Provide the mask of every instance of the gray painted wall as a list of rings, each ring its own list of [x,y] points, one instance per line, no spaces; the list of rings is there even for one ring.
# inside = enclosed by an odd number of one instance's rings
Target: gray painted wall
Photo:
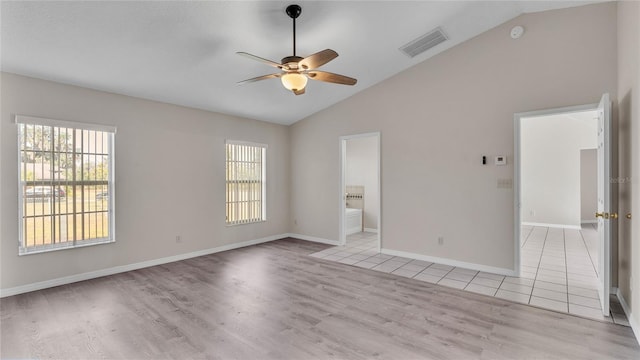
[[[286,126],[272,124],[97,91],[9,74],[2,73],[1,85],[2,97],[0,120],[1,133],[2,225],[0,232],[1,285],[3,289],[78,274],[192,252],[288,232],[289,222],[289,132]],[[116,243],[18,257],[18,240],[17,127],[13,122],[13,114],[20,114],[89,123],[117,125],[115,142],[116,210]],[[268,144],[267,163],[267,222],[248,225],[226,227],[225,222],[225,138]],[[182,236],[182,243],[176,243],[176,235]]]
[[[616,100],[616,3],[605,3],[582,7],[524,15],[497,27],[308,118],[293,125],[291,131],[292,213],[298,224],[292,224],[292,232],[334,240],[338,240],[339,148],[339,136],[381,131],[382,210],[381,221],[382,248],[508,269],[514,266],[513,189],[497,187],[500,179],[513,179],[513,113],[599,102],[602,93],[608,92]],[[481,165],[481,155],[507,155],[509,162],[507,166]],[[514,25],[522,25],[528,30],[520,40],[510,39],[509,32]],[[438,245],[438,236],[444,236],[444,245]],[[599,51],[593,51],[593,44],[599,44]]]
[[[618,210],[620,214],[620,218],[618,222],[619,238],[618,255],[618,286],[625,301],[630,306],[631,316],[630,321],[637,330],[640,325],[640,176],[640,2],[623,1],[618,3],[618,38],[617,47],[618,91],[620,95],[617,102],[619,126],[619,158],[620,172],[618,176],[618,193],[620,201]],[[628,220],[623,216],[628,213],[632,213],[632,219]]]

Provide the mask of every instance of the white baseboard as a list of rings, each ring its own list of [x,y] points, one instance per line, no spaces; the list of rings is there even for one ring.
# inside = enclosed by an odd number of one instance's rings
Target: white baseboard
[[[378,233],[378,229],[376,228],[364,228],[364,230],[365,232]]]
[[[198,251],[166,257],[125,265],[108,268],[54,279],[23,285],[10,288],[0,289],[0,298],[67,284],[106,276],[134,270],[173,262],[230,250],[272,241],[288,237],[290,234],[280,234],[253,240],[230,244]]]
[[[598,222],[598,221],[593,219],[589,219],[587,220],[581,220],[581,224],[597,224]]]
[[[465,262],[444,258],[436,257],[413,253],[388,249],[381,249],[381,253],[389,255],[398,256],[419,260],[427,261],[447,265],[465,268],[468,269],[509,276],[516,276],[516,272],[511,269],[501,268],[478,264]]]
[[[558,224],[542,223],[526,222],[522,222],[521,225],[528,226],[546,227],[553,228],[561,228],[566,229],[581,230],[581,226],[562,224]]]
[[[286,234],[288,238],[289,237],[295,238],[303,240],[309,241],[326,244],[331,245],[335,245],[335,246],[339,245],[339,241],[337,240],[333,240],[316,237],[299,234],[289,233],[290,234]]]
[[[633,317],[631,310],[622,294],[618,288],[616,292],[616,296],[617,296],[628,320],[637,341],[640,342],[640,324],[637,323]]]

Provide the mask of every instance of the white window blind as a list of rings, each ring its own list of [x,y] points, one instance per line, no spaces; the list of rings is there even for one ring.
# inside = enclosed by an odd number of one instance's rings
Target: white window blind
[[[20,254],[25,254],[115,241],[113,204],[114,192],[113,172],[114,159],[113,152],[115,127],[87,124],[24,116],[16,116],[18,131],[19,174]]]
[[[234,225],[260,222],[266,220],[265,202],[266,182],[265,176],[266,172],[266,145],[235,141],[226,141],[226,225]]]

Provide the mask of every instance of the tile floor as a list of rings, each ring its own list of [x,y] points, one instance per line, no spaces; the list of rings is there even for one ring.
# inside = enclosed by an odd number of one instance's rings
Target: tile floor
[[[582,230],[573,230],[523,226],[521,242],[521,277],[506,276],[424,261],[382,254],[377,251],[376,234],[364,232],[348,236],[346,245],[327,248],[310,256],[354,266],[390,273],[423,281],[514,301],[540,307],[627,326],[630,326],[616,296],[611,296],[611,316],[606,318],[602,315],[597,289],[597,261],[595,250],[597,242],[597,230],[591,225],[585,224]]]

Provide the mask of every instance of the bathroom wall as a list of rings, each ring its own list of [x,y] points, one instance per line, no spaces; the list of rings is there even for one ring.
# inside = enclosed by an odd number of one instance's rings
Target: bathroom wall
[[[369,231],[378,229],[378,213],[380,204],[377,194],[378,184],[377,137],[367,137],[350,139],[346,141],[346,160],[345,185],[361,185],[365,187],[364,206],[364,227]]]

